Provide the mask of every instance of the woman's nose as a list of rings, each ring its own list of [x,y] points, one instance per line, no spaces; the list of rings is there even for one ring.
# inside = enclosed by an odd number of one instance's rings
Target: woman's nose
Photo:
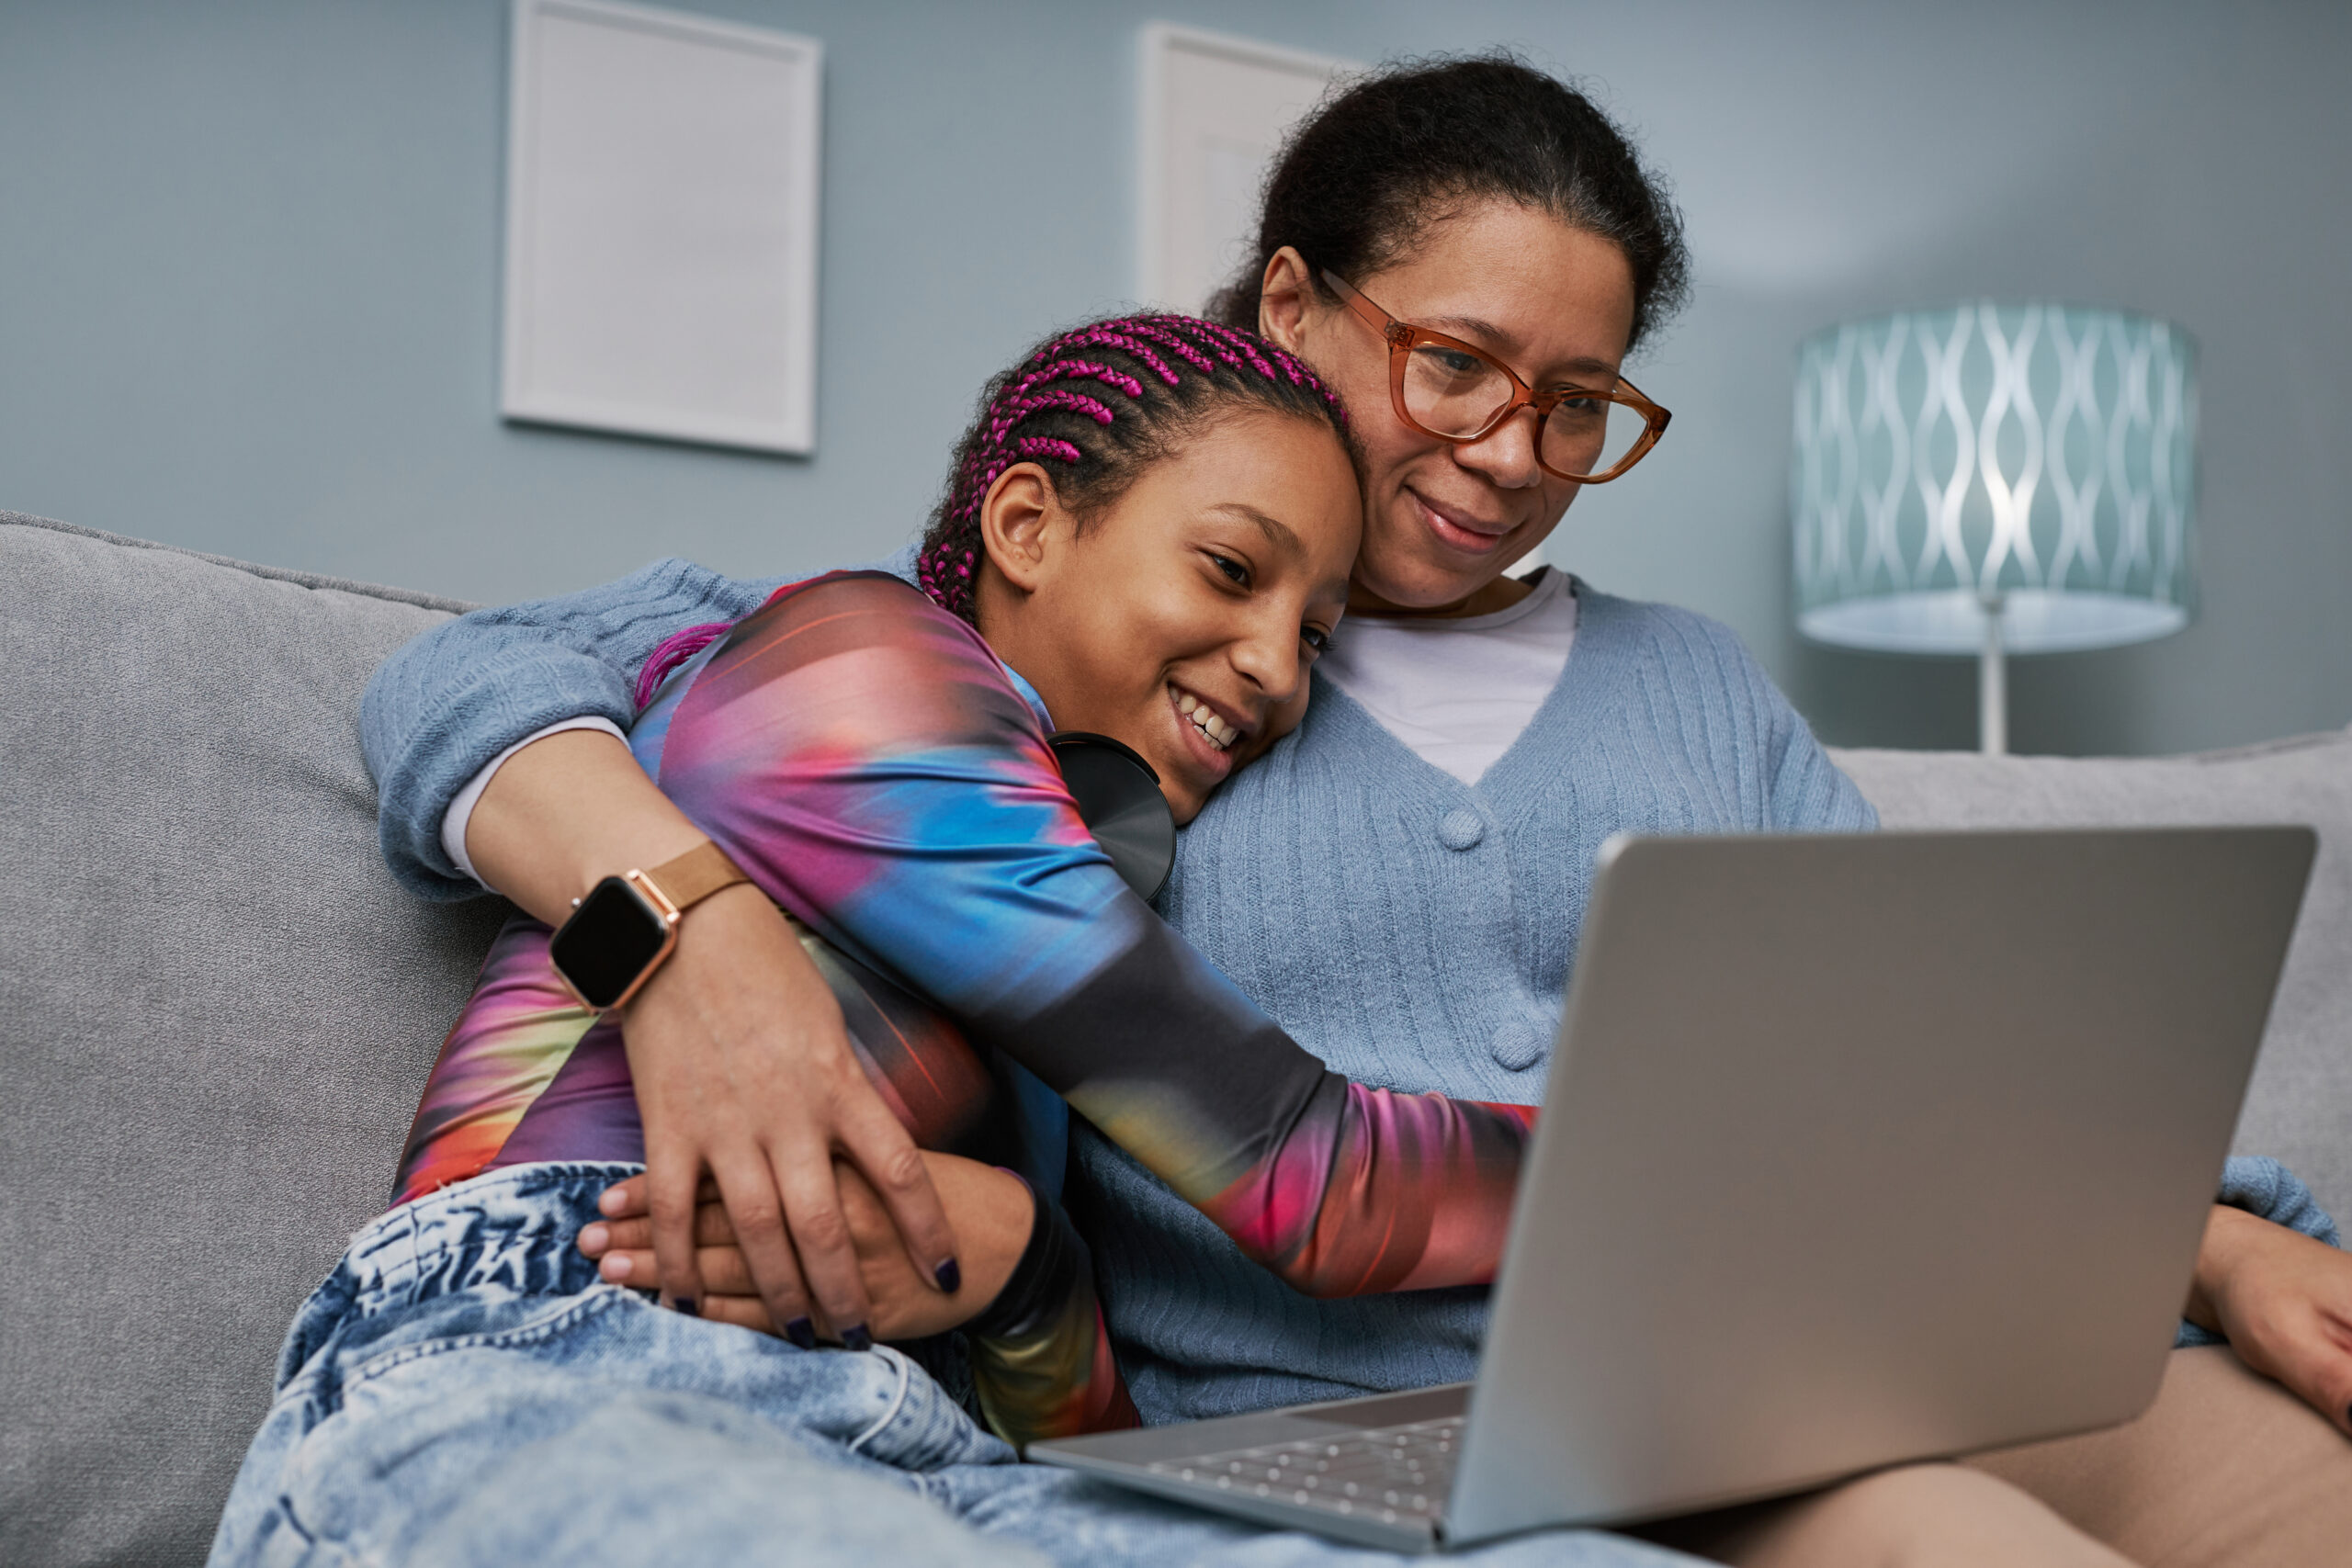
[[[1477,442],[1460,444],[1453,448],[1454,460],[1503,489],[1531,488],[1542,484],[1544,474],[1536,460],[1536,415],[1533,407],[1521,407]]]

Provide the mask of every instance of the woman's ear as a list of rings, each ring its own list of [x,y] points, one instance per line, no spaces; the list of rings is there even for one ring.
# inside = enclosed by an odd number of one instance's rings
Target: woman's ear
[[[1283,246],[1269,260],[1261,282],[1258,318],[1259,334],[1289,352],[1299,355],[1308,313],[1318,301],[1311,272],[1302,255],[1295,247]]]
[[[994,480],[982,502],[978,521],[983,548],[989,564],[1012,587],[1025,593],[1039,587],[1059,529],[1069,523],[1046,470],[1033,461],[1012,465]]]

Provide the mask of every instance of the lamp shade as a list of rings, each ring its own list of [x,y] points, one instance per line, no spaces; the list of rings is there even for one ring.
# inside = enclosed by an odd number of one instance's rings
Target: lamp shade
[[[2160,637],[2186,626],[2194,610],[2194,516],[2197,492],[2195,344],[2179,327],[2133,312],[2050,304],[1979,302],[1855,321],[1818,333],[1801,344],[1795,390],[1792,506],[1799,630],[1813,640],[1857,649],[1911,653],[1976,653],[1985,643],[1987,612],[1997,615],[1999,641],[2010,652],[2048,652],[2116,646]]]

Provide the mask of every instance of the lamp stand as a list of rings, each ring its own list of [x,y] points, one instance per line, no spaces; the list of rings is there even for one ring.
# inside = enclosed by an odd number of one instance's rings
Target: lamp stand
[[[2004,600],[2000,594],[1988,594],[1981,601],[1984,611],[1984,636],[1979,660],[1980,750],[1987,756],[2006,754],[2007,736],[2006,688],[2006,658],[2001,620]]]

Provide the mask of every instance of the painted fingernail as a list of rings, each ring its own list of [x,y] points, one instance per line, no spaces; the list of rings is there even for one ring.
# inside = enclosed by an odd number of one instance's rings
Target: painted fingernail
[[[960,1268],[957,1259],[951,1258],[937,1265],[934,1270],[934,1278],[940,1290],[944,1293],[955,1294],[960,1288]]]
[[[851,1350],[861,1352],[870,1350],[873,1346],[873,1338],[866,1325],[860,1323],[843,1330],[842,1336],[843,1346]]]
[[[785,1326],[785,1334],[787,1339],[797,1347],[805,1350],[814,1350],[818,1345],[811,1320],[806,1315],[790,1320]]]
[[[695,1299],[691,1297],[677,1297],[673,1303],[673,1310],[684,1315],[691,1317],[700,1317],[699,1305]]]

